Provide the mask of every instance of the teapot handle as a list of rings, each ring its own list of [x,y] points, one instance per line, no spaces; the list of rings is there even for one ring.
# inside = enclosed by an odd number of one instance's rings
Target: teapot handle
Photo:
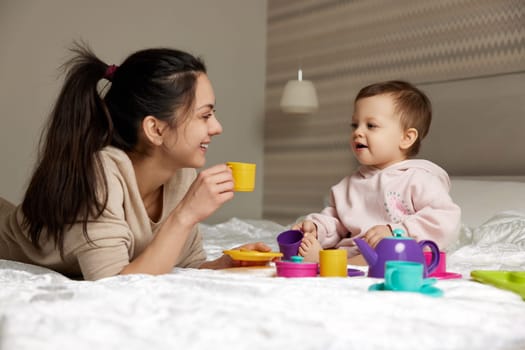
[[[429,275],[438,267],[440,258],[440,252],[438,247],[436,243],[432,241],[428,240],[423,240],[418,243],[422,249],[426,246],[430,248],[432,255],[431,261],[427,267],[426,272],[427,275]]]

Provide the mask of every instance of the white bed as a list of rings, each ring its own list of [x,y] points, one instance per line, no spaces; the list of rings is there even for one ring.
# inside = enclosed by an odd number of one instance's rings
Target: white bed
[[[448,270],[462,273],[465,278],[457,280],[439,280],[436,286],[445,292],[441,299],[413,293],[369,292],[368,287],[379,280],[366,277],[340,278],[273,278],[273,267],[222,271],[176,269],[170,274],[156,277],[144,275],[114,277],[94,282],[74,281],[52,271],[30,265],[0,260],[0,349],[7,350],[72,348],[80,349],[377,349],[525,349],[525,302],[518,294],[469,280],[470,271],[475,269],[496,270],[525,270],[525,183],[491,180],[454,179],[452,196],[463,207],[464,223],[460,239],[448,252]],[[222,224],[202,227],[209,258],[217,257],[222,250],[245,242],[262,240],[277,250],[275,236],[287,228],[269,221],[240,220],[234,218]]]

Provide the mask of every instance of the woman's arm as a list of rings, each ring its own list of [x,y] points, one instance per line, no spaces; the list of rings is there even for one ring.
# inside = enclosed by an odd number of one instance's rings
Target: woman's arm
[[[176,264],[178,260],[187,239],[192,230],[194,225],[191,220],[185,221],[182,214],[176,208],[162,226],[148,246],[144,249],[145,250],[126,266],[122,270],[119,274],[147,273],[148,274],[162,274],[170,272]]]
[[[197,177],[188,190],[185,196],[172,212],[163,224],[151,242],[142,253],[121,270],[121,274],[137,273],[160,274],[170,272],[176,264],[182,254],[182,250],[193,228],[200,222],[209,216],[227,201],[233,198],[233,183],[230,169],[224,164],[220,164],[202,171]],[[210,262],[218,266],[227,266],[228,262],[225,257],[222,261]]]

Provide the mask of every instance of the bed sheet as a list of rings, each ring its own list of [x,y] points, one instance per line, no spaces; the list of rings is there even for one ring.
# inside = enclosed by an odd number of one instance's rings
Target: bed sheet
[[[75,348],[74,349],[285,349],[525,349],[525,302],[516,294],[469,280],[469,272],[474,269],[498,269],[525,270],[525,214],[504,211],[477,228],[463,227],[461,237],[448,253],[448,270],[463,273],[464,280],[439,280],[436,286],[444,291],[443,298],[434,298],[414,293],[368,292],[368,286],[381,280],[364,277],[342,278],[273,278],[273,267],[219,271],[188,269],[174,269],[172,273],[161,276],[138,275],[113,277],[93,282],[71,280],[50,270],[31,265],[0,260],[0,350]],[[211,258],[219,256],[223,250],[248,241],[264,241],[276,249],[275,235],[288,228],[269,221],[233,219],[218,225],[202,225],[205,247]]]

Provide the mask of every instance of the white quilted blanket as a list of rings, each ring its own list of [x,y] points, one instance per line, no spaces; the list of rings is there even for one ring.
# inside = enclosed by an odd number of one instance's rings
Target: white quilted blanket
[[[381,280],[364,277],[342,278],[297,278],[289,279],[272,277],[273,267],[252,270],[222,271],[175,269],[171,274],[155,277],[146,275],[118,276],[94,282],[74,281],[52,271],[35,266],[0,260],[0,350],[49,349],[284,349],[525,349],[525,302],[516,294],[469,280],[470,271],[476,269],[525,270],[525,215],[509,212],[500,214],[477,228],[463,228],[461,238],[448,255],[448,270],[463,273],[464,280],[440,280],[436,286],[445,292],[441,299],[413,293],[369,292],[367,287]],[[234,219],[219,225],[202,227],[205,236],[206,248],[211,258],[218,256],[222,250],[249,241],[262,240],[276,249],[275,236],[287,228],[268,221],[244,221]]]

